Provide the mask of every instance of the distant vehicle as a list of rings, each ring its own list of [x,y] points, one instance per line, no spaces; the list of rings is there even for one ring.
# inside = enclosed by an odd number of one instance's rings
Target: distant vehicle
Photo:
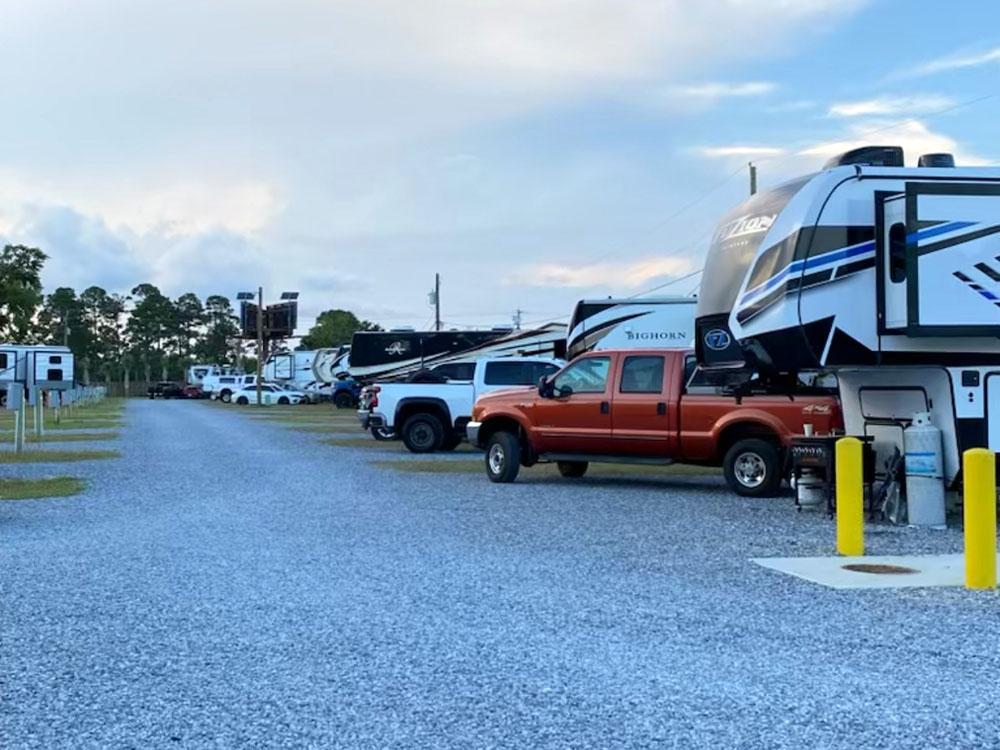
[[[182,397],[186,399],[200,399],[207,398],[207,395],[200,385],[196,385],[188,384],[183,387],[182,392]]]
[[[650,348],[686,348],[694,346],[697,297],[670,297],[584,299],[577,303],[567,328],[567,358],[572,359],[587,351],[609,349]]]
[[[563,477],[581,477],[591,462],[662,464],[681,463],[721,466],[728,486],[742,496],[769,496],[776,493],[786,475],[786,453],[793,435],[803,434],[808,422],[818,435],[844,429],[836,395],[828,389],[805,389],[793,383],[784,391],[756,380],[748,370],[741,379],[732,376],[721,388],[699,381],[694,352],[679,350],[594,351],[580,356],[555,375],[539,383],[536,389],[520,389],[485,395],[477,400],[467,431],[469,441],[485,450],[486,473],[492,482],[514,482],[521,468],[542,461],[554,461]]]
[[[165,399],[178,398],[184,398],[184,388],[181,384],[171,381],[161,381],[149,386],[147,392],[149,399],[161,398]]]
[[[228,403],[232,393],[242,382],[244,375],[241,369],[229,366],[213,366],[213,370],[202,378],[201,387],[210,398],[219,400]]]
[[[454,449],[465,436],[465,426],[471,417],[473,404],[479,396],[499,389],[536,384],[541,377],[556,373],[563,361],[548,358],[502,357],[475,361],[471,379],[439,382],[393,382],[377,384],[368,389],[367,398],[358,411],[359,420],[364,429],[373,431],[375,437],[383,439],[390,433],[396,433],[411,452],[420,453]]]
[[[293,405],[308,402],[306,393],[274,383],[262,383],[260,387],[262,405]],[[255,383],[234,391],[231,395],[231,402],[238,405],[257,404],[257,386]]]

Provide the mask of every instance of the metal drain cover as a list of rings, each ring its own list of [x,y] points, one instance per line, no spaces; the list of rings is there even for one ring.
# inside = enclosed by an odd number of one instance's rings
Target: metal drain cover
[[[843,569],[855,572],[882,575],[897,575],[914,574],[919,572],[917,569],[901,566],[885,564],[873,564],[858,563],[843,565]]]

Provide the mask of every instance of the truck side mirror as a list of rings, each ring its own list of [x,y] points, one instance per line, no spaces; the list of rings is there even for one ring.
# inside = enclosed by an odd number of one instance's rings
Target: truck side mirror
[[[550,398],[552,391],[552,387],[547,377],[547,376],[542,375],[538,382],[538,393],[541,398]]]

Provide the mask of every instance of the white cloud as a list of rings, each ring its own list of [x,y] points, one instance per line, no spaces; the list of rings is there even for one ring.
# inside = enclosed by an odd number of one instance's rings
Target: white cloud
[[[667,96],[678,99],[708,102],[714,102],[722,99],[731,98],[757,97],[771,93],[778,87],[772,82],[755,81],[738,83],[716,82],[671,86],[665,92]]]
[[[829,107],[829,116],[842,117],[909,115],[930,112],[945,109],[955,105],[955,100],[949,97],[937,95],[915,95],[911,96],[881,97],[863,100],[835,103]]]
[[[923,122],[916,120],[890,124],[873,120],[853,124],[845,136],[808,146],[798,151],[798,155],[807,159],[827,158],[851,149],[875,143],[885,143],[902,146],[908,164],[915,165],[919,156],[928,153],[948,152],[955,155],[956,163],[965,166],[977,166],[987,164],[990,160],[966,150],[952,137],[932,130]]]
[[[896,77],[919,77],[948,71],[982,66],[992,64],[1000,64],[1000,47],[995,47],[985,51],[974,53],[957,53],[943,57],[899,71]]]
[[[673,257],[648,258],[630,263],[616,263],[604,262],[586,265],[547,263],[529,265],[507,278],[507,283],[539,287],[573,287],[580,288],[599,287],[636,288],[657,279],[664,279],[690,272],[696,268],[696,262],[689,258],[673,256]]]
[[[733,157],[750,158],[773,157],[785,153],[785,149],[780,147],[768,146],[736,145],[726,145],[724,146],[708,146],[699,148],[698,151],[701,155],[713,158],[729,158]]]

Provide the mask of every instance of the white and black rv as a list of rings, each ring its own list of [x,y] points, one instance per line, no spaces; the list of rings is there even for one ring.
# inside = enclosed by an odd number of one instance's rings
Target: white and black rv
[[[278,352],[270,354],[265,362],[263,369],[263,375],[266,380],[273,381],[280,381],[295,385],[301,388],[314,384],[317,380],[314,370],[314,363],[317,357],[318,351],[314,350],[304,351],[298,350],[283,352]]]
[[[567,358],[571,359],[585,352],[595,349],[647,348],[652,347],[677,348],[692,347],[694,340],[694,321],[697,302],[695,297],[612,298],[583,300],[577,303],[567,329]]]
[[[508,328],[479,331],[419,331],[359,332],[354,335],[350,351],[350,374],[360,381],[384,380],[402,378],[420,370],[457,359],[467,360],[482,357],[522,356],[535,355],[563,359],[566,351],[565,327],[559,324],[550,324],[539,328],[515,331]]]
[[[877,446],[902,445],[902,430],[915,411],[930,411],[943,433],[946,480],[954,481],[959,474],[961,450],[981,446],[1000,451],[1000,168],[956,168],[948,154],[922,156],[917,167],[904,168],[901,148],[871,147],[836,157],[821,171],[752,197],[724,218],[715,234],[705,265],[696,323],[698,360],[709,367],[745,362],[763,372],[792,372],[813,368],[836,368],[847,432],[874,435]]]

